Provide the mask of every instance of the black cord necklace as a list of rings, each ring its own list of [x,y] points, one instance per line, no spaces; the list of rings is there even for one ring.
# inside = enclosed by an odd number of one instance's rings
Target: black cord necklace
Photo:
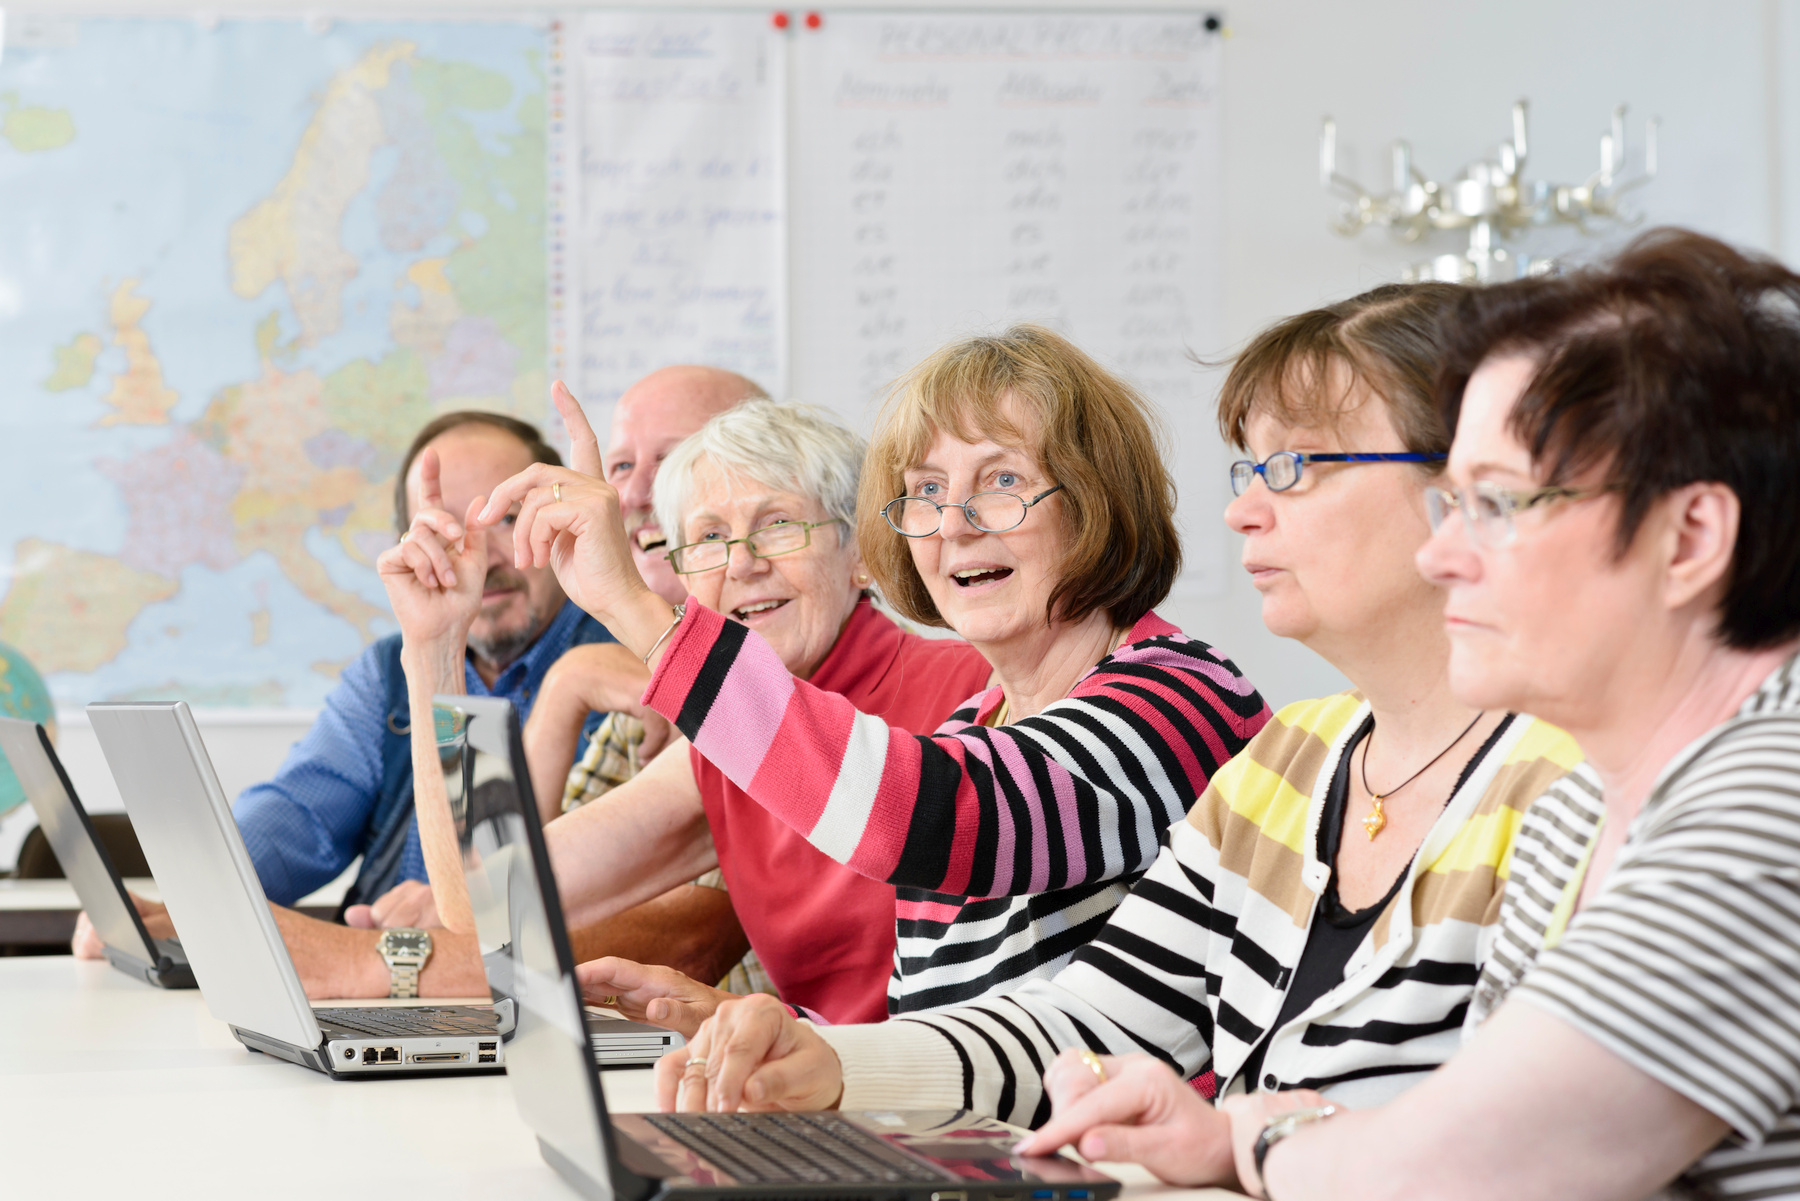
[[[1361,821],[1371,842],[1384,829],[1388,822],[1382,807],[1385,800],[1404,788],[1426,772],[1446,755],[1472,731],[1486,713],[1480,711],[1467,727],[1442,751],[1424,766],[1400,784],[1384,793],[1376,793],[1368,783],[1366,772],[1367,760],[1375,731],[1372,726],[1363,744],[1363,755],[1359,772],[1362,784],[1371,797],[1373,806],[1370,812]]]

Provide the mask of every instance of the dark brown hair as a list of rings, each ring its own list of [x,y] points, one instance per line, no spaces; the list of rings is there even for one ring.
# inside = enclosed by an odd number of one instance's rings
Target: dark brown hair
[[[1662,228],[1639,237],[1610,263],[1558,277],[1518,281],[1469,293],[1456,310],[1438,391],[1447,422],[1454,426],[1469,377],[1488,358],[1517,352],[1536,360],[1536,371],[1515,404],[1509,424],[1549,483],[1564,485],[1586,475],[1621,498],[1615,552],[1625,554],[1657,499],[1697,481],[1725,484],[1739,497],[1741,516],[1718,626],[1723,643],[1742,650],[1777,646],[1800,634],[1800,543],[1792,528],[1800,507],[1800,277],[1777,262],[1688,231]]]
[[[469,425],[485,425],[510,435],[522,443],[534,462],[560,466],[562,461],[556,449],[547,444],[538,428],[526,422],[504,414],[478,410],[460,410],[441,415],[424,426],[415,437],[404,457],[395,478],[394,491],[395,516],[398,533],[404,535],[410,523],[406,479],[412,465],[424,448],[435,439],[450,430]]]
[[[880,509],[905,493],[904,472],[920,463],[939,429],[971,442],[985,438],[1029,450],[1059,485],[1069,536],[1045,618],[1074,622],[1103,609],[1116,627],[1128,628],[1164,599],[1181,569],[1181,546],[1174,520],[1176,488],[1164,460],[1161,426],[1146,400],[1065,338],[1041,326],[1022,324],[994,336],[973,338],[943,347],[896,383],[869,448],[860,486],[858,536],[865,562],[893,607],[910,619],[939,627],[945,624],[913,563],[905,538],[886,525]],[[1011,396],[1031,423],[1023,430],[1004,412]]]
[[[1260,332],[1234,360],[1219,397],[1216,415],[1222,436],[1231,446],[1246,447],[1245,425],[1255,412],[1263,412],[1289,425],[1319,429],[1333,429],[1359,383],[1384,401],[1406,452],[1447,453],[1450,439],[1433,390],[1443,345],[1440,321],[1466,289],[1450,283],[1389,284],[1337,303],[1287,318]],[[1341,389],[1332,387],[1334,371],[1344,371]]]

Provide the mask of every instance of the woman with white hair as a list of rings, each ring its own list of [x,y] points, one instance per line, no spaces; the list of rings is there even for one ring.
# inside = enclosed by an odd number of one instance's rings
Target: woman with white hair
[[[789,672],[895,725],[927,733],[987,682],[990,668],[980,654],[962,642],[925,639],[904,631],[869,603],[869,582],[854,537],[865,442],[819,409],[757,399],[719,414],[678,446],[660,466],[655,487],[656,517],[678,545],[668,558],[691,592],[712,609],[762,634]],[[883,1019],[894,950],[894,888],[834,862],[754,801],[682,741],[660,754],[628,781],[546,825],[545,836],[571,930],[598,924],[717,868],[721,870],[745,935],[778,994],[800,1012],[838,1023]],[[691,1034],[728,994],[669,969],[603,957],[579,969],[588,1000]]]

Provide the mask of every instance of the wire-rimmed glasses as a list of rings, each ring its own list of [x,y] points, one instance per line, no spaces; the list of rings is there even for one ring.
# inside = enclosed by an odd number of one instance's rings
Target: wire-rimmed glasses
[[[731,546],[743,542],[752,555],[761,558],[770,558],[804,549],[810,544],[812,530],[828,525],[843,523],[843,519],[836,518],[818,522],[785,521],[773,523],[738,539],[695,542],[674,548],[665,555],[675,573],[692,574],[723,568],[729,561]]]
[[[1260,464],[1246,459],[1234,462],[1229,469],[1233,495],[1240,496],[1246,492],[1256,476],[1260,474],[1269,490],[1279,492],[1293,488],[1300,482],[1303,465],[1310,463],[1370,463],[1393,462],[1421,463],[1444,461],[1447,454],[1406,452],[1384,453],[1310,453],[1279,451],[1273,453]]]
[[[1517,539],[1516,514],[1555,500],[1592,497],[1611,489],[1582,490],[1553,486],[1524,490],[1508,489],[1484,479],[1464,489],[1447,490],[1431,486],[1425,490],[1426,511],[1431,531],[1438,531],[1452,510],[1460,511],[1474,540],[1486,546],[1498,548],[1510,545]]]
[[[995,491],[975,493],[959,504],[942,504],[925,497],[901,497],[889,502],[882,510],[882,515],[896,532],[911,538],[927,537],[941,529],[943,509],[960,508],[969,524],[981,532],[1002,533],[1017,528],[1024,520],[1031,508],[1063,487],[1060,483],[1027,500],[1015,493]]]

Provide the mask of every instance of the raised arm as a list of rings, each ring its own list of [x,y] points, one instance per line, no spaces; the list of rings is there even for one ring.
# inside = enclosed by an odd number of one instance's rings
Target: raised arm
[[[429,447],[420,454],[421,489],[419,508],[401,542],[381,555],[376,564],[402,630],[401,662],[406,677],[410,713],[415,807],[423,855],[441,923],[452,931],[473,932],[474,925],[461,864],[460,850],[441,773],[432,703],[433,694],[465,692],[464,664],[468,631],[479,609],[485,576],[485,530],[471,522],[486,498],[476,497],[462,523],[442,508],[437,453]]]
[[[1241,748],[1269,717],[1263,700],[1226,660],[1165,624],[1101,663],[1064,701],[1002,730],[952,727],[935,737],[920,737],[858,712],[850,701],[795,680],[761,637],[690,600],[682,619],[642,581],[631,558],[616,490],[583,472],[537,464],[501,484],[475,520],[492,525],[516,503],[515,564],[551,565],[567,594],[648,662],[654,674],[644,702],[668,718],[738,785],[836,861],[885,882],[964,896],[989,896],[1046,891],[1144,871],[1154,857],[1162,829],[1180,819],[1215,770]],[[594,436],[578,405],[559,383],[552,394],[570,432],[573,465],[598,460]]]
[[[718,865],[686,742],[676,742],[631,779],[595,801],[545,826],[545,838],[570,929],[599,923],[701,875]]]
[[[1079,683],[1069,697],[1020,722],[993,729],[970,724],[966,707],[933,736],[918,736],[858,711],[848,700],[793,678],[761,637],[692,601],[657,665],[645,702],[670,718],[708,760],[821,851],[864,875],[902,886],[975,897],[1041,892],[1142,872],[1156,856],[1162,830],[1180,820],[1214,774],[1268,719],[1267,705],[1226,659],[1175,631],[1122,647]]]

